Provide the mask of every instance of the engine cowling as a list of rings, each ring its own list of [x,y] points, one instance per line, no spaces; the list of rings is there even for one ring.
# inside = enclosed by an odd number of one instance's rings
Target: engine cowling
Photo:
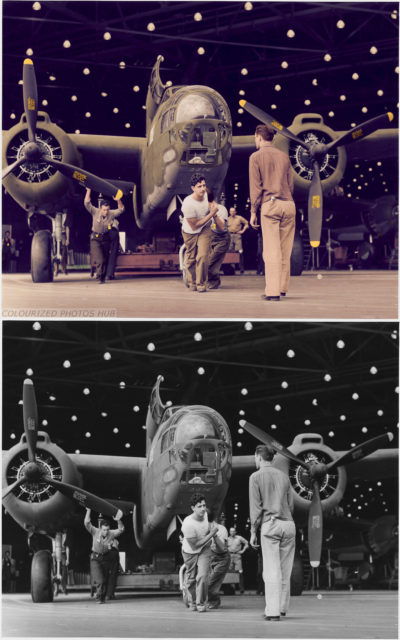
[[[19,525],[29,532],[37,532],[51,535],[67,526],[76,512],[77,506],[74,502],[49,485],[42,483],[24,483],[17,488],[3,499],[3,504],[6,510]],[[50,477],[79,487],[82,486],[82,479],[75,465],[70,459],[67,453],[51,441],[47,433],[40,431],[38,433],[36,458],[38,464]],[[24,474],[24,468],[28,463],[28,453],[25,435],[22,435],[20,442],[9,450],[3,458],[2,479],[3,488],[11,484]]]
[[[25,210],[33,210],[45,213],[59,212],[64,203],[65,198],[73,193],[72,181],[45,162],[26,162],[4,179],[3,183],[6,190]],[[82,163],[81,155],[67,134],[57,125],[51,121],[49,115],[45,112],[39,111],[37,123],[37,141],[42,150],[52,158],[81,167]],[[20,157],[28,141],[28,132],[25,113],[19,123],[3,134],[2,167],[6,167]]]

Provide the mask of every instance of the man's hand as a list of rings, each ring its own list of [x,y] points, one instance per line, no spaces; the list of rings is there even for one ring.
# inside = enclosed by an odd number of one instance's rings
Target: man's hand
[[[253,533],[251,534],[250,543],[251,547],[252,547],[255,549],[259,548],[260,545],[257,542],[257,537],[255,533]]]
[[[210,214],[211,212],[213,216],[214,215],[218,212],[218,206],[214,201],[210,203]]]
[[[91,189],[87,187],[86,188],[86,193],[89,194],[91,193]]]
[[[218,530],[218,528],[214,522],[213,521],[210,525],[210,532],[214,537],[217,534]]]
[[[117,521],[121,520],[123,516],[123,512],[119,509],[116,514],[117,515],[113,516],[113,519]]]
[[[89,514],[91,513],[91,509],[90,508],[86,508],[86,513]]]
[[[255,213],[251,213],[250,222],[250,226],[255,229],[260,228],[258,227],[261,225],[257,224],[257,216]]]

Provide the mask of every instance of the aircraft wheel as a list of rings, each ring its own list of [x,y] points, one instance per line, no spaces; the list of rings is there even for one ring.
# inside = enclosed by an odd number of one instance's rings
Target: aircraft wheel
[[[33,602],[38,602],[40,603],[53,601],[52,567],[52,556],[49,550],[40,550],[34,554],[31,567],[31,594]]]
[[[304,255],[302,239],[298,231],[295,232],[295,233],[290,265],[291,267],[291,275],[296,276],[301,275],[303,268]]]
[[[52,250],[52,239],[50,231],[46,230],[40,230],[33,235],[31,251],[31,274],[33,282],[37,282],[41,283],[53,281]]]
[[[303,570],[303,562],[301,557],[297,552],[295,554],[291,576],[290,587],[291,595],[295,596],[297,595],[301,595],[303,588],[304,573]]]

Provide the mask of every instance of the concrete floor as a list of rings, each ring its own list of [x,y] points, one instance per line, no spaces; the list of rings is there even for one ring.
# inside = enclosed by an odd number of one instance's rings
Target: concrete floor
[[[71,272],[68,276],[60,275],[53,283],[37,284],[32,283],[30,274],[4,274],[2,278],[2,301],[3,319],[62,318],[90,319],[127,318],[155,319],[159,318],[206,319],[368,319],[397,319],[398,276],[396,271],[321,271],[317,272],[304,272],[303,276],[292,277],[289,295],[278,303],[263,301],[264,277],[248,272],[243,275],[225,276],[220,289],[201,294],[189,291],[183,284],[180,275],[117,275],[117,280],[100,285],[90,277],[88,272]]]
[[[87,593],[72,593],[67,596],[60,596],[51,604],[33,604],[29,594],[3,594],[2,615],[2,637],[38,637],[45,638],[68,637],[102,637],[229,638],[361,638],[397,638],[398,593],[393,591],[380,592],[365,591],[339,592],[321,592],[322,598],[318,600],[316,592],[307,592],[301,596],[292,598],[289,614],[279,622],[266,622],[263,618],[264,597],[255,595],[223,596],[223,607],[202,614],[186,610],[179,595],[163,594],[153,595],[118,593],[116,600],[102,605],[96,604]]]

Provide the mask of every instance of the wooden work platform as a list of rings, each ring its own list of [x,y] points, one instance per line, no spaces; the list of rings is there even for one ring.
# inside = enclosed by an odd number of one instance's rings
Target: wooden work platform
[[[116,280],[100,285],[86,272],[76,272],[58,276],[52,283],[38,284],[32,283],[30,274],[4,274],[2,278],[2,302],[3,320],[12,319],[27,320],[41,318],[101,319],[128,318],[156,319],[160,318],[205,319],[381,319],[397,320],[398,274],[394,271],[310,271],[291,279],[291,286],[287,297],[278,302],[267,302],[261,299],[264,288],[264,277],[247,271],[244,275],[222,276],[222,288],[202,293],[193,292],[186,288],[180,276],[162,275],[116,275]]]
[[[33,604],[29,594],[3,594],[2,627],[3,637],[38,637],[43,638],[76,637],[155,638],[284,638],[325,639],[329,638],[390,639],[398,637],[397,620],[398,613],[397,592],[389,591],[335,591],[323,592],[307,592],[301,596],[292,598],[288,615],[277,622],[266,622],[263,617],[265,602],[263,597],[248,592],[244,595],[222,596],[222,607],[205,613],[192,612],[184,606],[180,596],[171,594],[116,594],[116,599],[99,606],[87,593],[72,593],[67,596],[61,595],[52,603]]]

